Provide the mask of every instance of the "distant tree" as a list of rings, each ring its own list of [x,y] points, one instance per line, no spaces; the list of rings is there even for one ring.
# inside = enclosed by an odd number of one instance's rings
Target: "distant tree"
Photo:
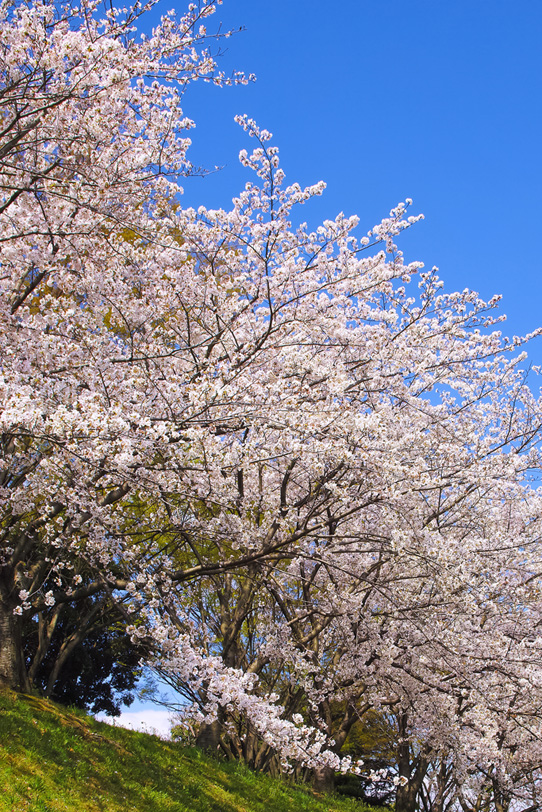
[[[133,692],[142,673],[141,661],[150,654],[147,646],[133,644],[125,629],[127,620],[113,603],[102,604],[97,598],[90,598],[76,606],[66,605],[58,618],[47,646],[43,646],[44,628],[43,618],[27,619],[23,629],[24,651],[28,670],[32,675],[32,684],[45,696],[63,704],[78,707],[94,713],[103,712],[113,716],[120,715],[122,705],[130,705],[134,698]],[[42,651],[39,657],[40,639],[42,643]]]

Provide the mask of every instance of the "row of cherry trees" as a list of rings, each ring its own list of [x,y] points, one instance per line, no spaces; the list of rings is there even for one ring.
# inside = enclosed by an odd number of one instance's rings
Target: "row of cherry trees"
[[[542,696],[540,562],[541,494],[536,487],[542,410],[521,369],[520,339],[502,339],[495,299],[487,304],[470,292],[446,294],[436,273],[404,260],[395,238],[419,218],[408,215],[409,200],[361,237],[356,219],[341,215],[312,231],[293,210],[324,188],[287,185],[269,134],[245,117],[238,121],[257,146],[240,160],[254,174],[229,211],[183,208],[178,181],[190,171],[187,132],[192,125],[179,106],[186,83],[245,81],[220,75],[209,51],[205,21],[215,8],[208,2],[193,4],[178,23],[169,15],[145,38],[136,28],[147,7],[100,12],[99,3],[4,2],[0,2],[0,296],[1,420],[0,678],[11,686],[30,691],[49,656],[49,694],[74,650],[112,607],[151,663],[192,701],[203,739],[258,767],[290,762],[311,767],[323,786],[337,769],[361,769],[339,753],[354,726],[375,712],[397,719],[394,764],[398,809],[411,809],[421,798],[428,809],[506,809],[513,799],[533,808],[539,802]],[[34,642],[30,654],[23,637],[30,624]],[[81,619],[66,632],[65,615]]]

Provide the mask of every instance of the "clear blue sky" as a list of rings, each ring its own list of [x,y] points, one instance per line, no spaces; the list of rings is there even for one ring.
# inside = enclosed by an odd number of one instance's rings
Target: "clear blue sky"
[[[503,328],[510,334],[527,332],[542,324],[542,250],[539,237],[542,218],[542,48],[542,0],[348,0],[335,4],[320,0],[225,0],[209,27],[221,20],[224,28],[244,27],[244,31],[223,42],[222,68],[256,73],[257,81],[248,87],[221,90],[207,86],[194,86],[185,97],[185,112],[196,120],[192,160],[207,166],[223,165],[221,173],[189,182],[185,202],[226,207],[250,175],[238,166],[237,153],[251,143],[233,121],[235,113],[246,113],[273,132],[289,180],[307,184],[323,179],[329,186],[323,198],[308,205],[302,215],[313,225],[341,211],[359,214],[364,229],[369,228],[405,197],[414,198],[414,210],[426,216],[400,243],[407,257],[438,266],[448,290],[470,287],[486,298],[501,292],[508,321]],[[542,339],[537,339],[530,352],[535,363],[542,363]]]

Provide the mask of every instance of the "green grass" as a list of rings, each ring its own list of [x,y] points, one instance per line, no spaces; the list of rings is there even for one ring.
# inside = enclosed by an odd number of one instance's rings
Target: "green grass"
[[[161,740],[156,736],[109,726],[83,714],[37,698],[8,692],[0,692],[0,812],[367,812],[368,807],[350,799],[316,795],[309,789],[251,772],[242,765],[215,760],[194,749]]]

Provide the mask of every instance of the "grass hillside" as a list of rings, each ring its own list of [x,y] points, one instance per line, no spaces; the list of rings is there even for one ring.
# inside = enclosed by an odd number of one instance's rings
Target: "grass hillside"
[[[366,812],[367,807],[350,799],[316,796],[309,790],[261,775],[255,775],[241,765],[213,760],[195,749],[189,749],[148,734],[112,727],[85,715],[37,698],[0,691],[0,812]]]

